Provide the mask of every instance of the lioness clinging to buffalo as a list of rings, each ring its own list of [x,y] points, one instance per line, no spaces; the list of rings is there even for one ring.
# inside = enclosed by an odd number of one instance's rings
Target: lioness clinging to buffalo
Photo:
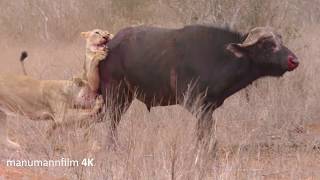
[[[108,51],[108,49],[106,45],[108,41],[112,39],[113,35],[107,31],[102,30],[98,29],[94,29],[94,30],[81,33],[81,36],[86,39],[86,55],[82,77],[83,79],[87,80],[91,89],[91,90],[96,92],[99,88],[100,82],[99,71],[98,66],[100,61],[104,59],[107,55]]]
[[[34,120],[54,120],[54,126],[68,123],[68,119],[74,119],[77,121],[83,121],[96,116],[100,111],[103,105],[103,100],[101,96],[97,96],[97,86],[99,86],[99,75],[97,69],[97,67],[100,61],[106,58],[107,54],[107,49],[106,44],[111,37],[111,34],[106,31],[98,30],[94,30],[86,33],[87,47],[86,53],[90,53],[90,55],[86,54],[86,60],[84,66],[84,76],[81,78],[76,77],[71,80],[40,80],[24,75],[0,75],[0,146],[4,145],[13,148],[19,148],[19,144],[13,142],[8,139],[7,119],[6,115],[17,114],[22,115]],[[21,57],[21,61],[28,56],[24,52]],[[25,75],[26,73],[25,68],[23,70]],[[99,31],[99,35],[95,33]]]

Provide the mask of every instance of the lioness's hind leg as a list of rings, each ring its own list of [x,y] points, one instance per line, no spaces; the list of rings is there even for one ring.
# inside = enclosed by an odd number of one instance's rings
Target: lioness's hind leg
[[[2,111],[0,109],[0,144],[1,146],[5,146],[9,148],[15,149],[19,149],[20,147],[20,145],[8,139],[8,131],[7,122],[7,118],[6,114]]]

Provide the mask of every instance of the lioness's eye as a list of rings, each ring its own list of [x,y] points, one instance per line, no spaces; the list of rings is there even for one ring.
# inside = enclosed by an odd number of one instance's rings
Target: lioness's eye
[[[94,32],[97,34],[99,34],[99,32]]]

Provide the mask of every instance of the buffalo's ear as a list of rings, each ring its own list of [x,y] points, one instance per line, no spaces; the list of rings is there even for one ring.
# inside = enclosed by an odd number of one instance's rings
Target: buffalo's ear
[[[86,39],[87,38],[89,37],[89,33],[91,32],[81,32],[80,35],[81,37]]]
[[[241,58],[245,56],[246,56],[246,49],[240,45],[239,44],[231,43],[226,46],[226,50],[227,50],[234,54],[236,57]]]

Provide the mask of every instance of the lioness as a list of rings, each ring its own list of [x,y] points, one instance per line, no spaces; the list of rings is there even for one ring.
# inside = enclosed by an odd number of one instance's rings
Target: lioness
[[[84,66],[84,79],[78,78],[74,78],[71,80],[40,80],[24,75],[25,76],[9,75],[0,75],[0,145],[4,145],[8,147],[16,149],[20,147],[20,145],[8,139],[7,119],[6,115],[15,114],[23,115],[34,120],[53,120],[54,124],[53,128],[58,125],[71,123],[65,120],[68,119],[75,119],[79,121],[83,121],[96,116],[100,111],[103,105],[103,100],[100,95],[97,98],[97,91],[99,83],[99,76],[97,66],[101,60],[105,59],[107,55],[107,50],[106,43],[108,42],[110,34],[102,35],[97,37],[96,33],[87,34],[87,49],[91,50],[89,55],[86,54],[86,58]],[[23,60],[28,55],[23,53],[20,60],[23,64]],[[23,70],[25,75],[26,73],[25,68]]]
[[[84,79],[88,80],[88,83],[91,89],[91,90],[96,92],[98,90],[100,81],[98,65],[101,60],[104,60],[100,58],[94,58],[99,54],[106,57],[107,53],[108,53],[107,42],[113,38],[113,34],[112,34],[105,30],[97,29],[93,29],[95,30],[84,32],[82,32],[81,35],[86,41],[86,56],[83,69],[82,79]]]

